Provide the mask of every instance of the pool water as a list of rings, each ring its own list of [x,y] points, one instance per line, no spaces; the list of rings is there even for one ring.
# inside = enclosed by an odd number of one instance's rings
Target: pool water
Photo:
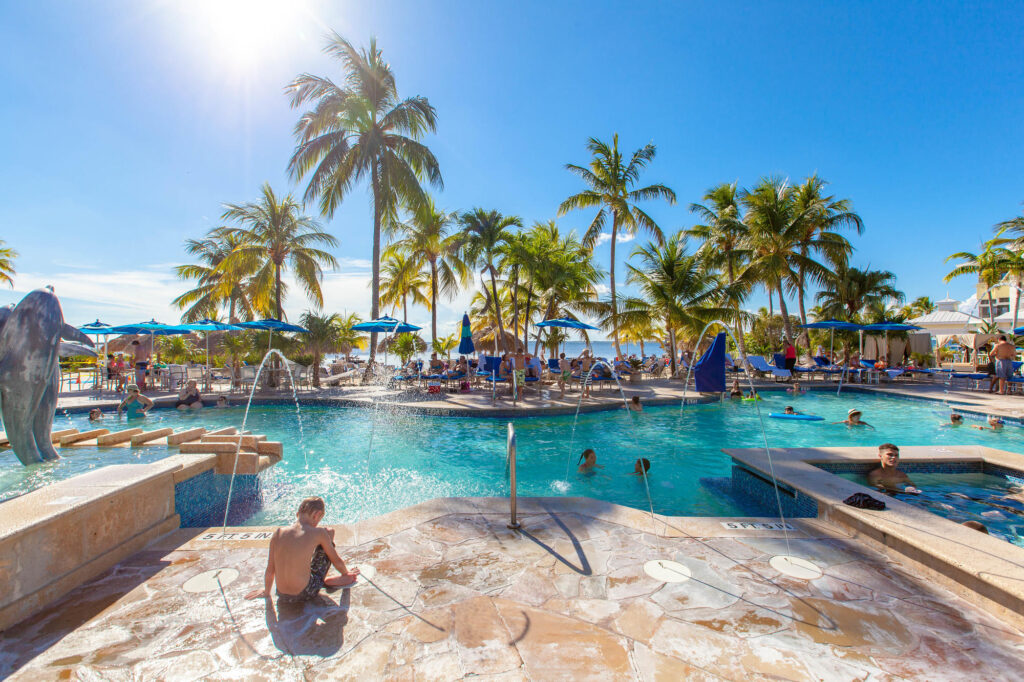
[[[414,415],[385,405],[375,409],[314,406],[301,408],[305,443],[301,443],[294,405],[253,406],[246,428],[285,443],[284,460],[265,473],[265,504],[249,524],[271,524],[291,521],[299,500],[308,495],[322,495],[328,503],[327,521],[335,523],[370,517],[437,497],[456,496],[503,496],[508,494],[505,460],[506,419]],[[729,402],[686,406],[681,421],[679,407],[647,407],[643,413],[611,411],[580,414],[574,445],[570,448],[573,415],[515,418],[518,441],[518,486],[522,496],[588,496],[642,509],[649,509],[642,478],[631,475],[635,459],[642,456],[651,460],[650,489],[654,510],[661,514],[701,516],[769,515],[775,512],[732,498],[723,479],[731,475],[731,460],[720,449],[764,446],[754,402]],[[862,445],[871,447],[888,440],[902,445],[981,444],[1024,453],[1024,429],[1011,425],[999,433],[963,427],[945,428],[949,410],[938,403],[856,393],[811,393],[795,398],[780,392],[765,392],[760,406],[771,447]],[[164,448],[132,449],[67,448],[61,461],[23,468],[9,450],[0,454],[0,500],[108,463],[140,462],[174,453]],[[171,410],[156,410],[147,418],[146,428],[170,426],[175,428],[240,426],[244,409],[233,407],[186,414]],[[790,421],[767,418],[768,412],[782,412],[787,403],[804,413],[823,415],[825,422]],[[576,474],[577,456],[587,447],[595,448],[601,469],[591,475]],[[853,405],[876,430],[836,425]],[[54,428],[89,425],[85,414],[58,417]],[[124,428],[126,424],[103,423],[107,428]],[[372,454],[368,455],[371,430],[374,434]]]
[[[977,521],[985,525],[990,534],[1020,546],[1024,547],[1024,491],[1003,477],[984,473],[909,473],[914,485],[921,490],[921,494],[890,493],[893,497],[956,522]],[[842,477],[862,485],[870,487],[864,474],[840,473]]]

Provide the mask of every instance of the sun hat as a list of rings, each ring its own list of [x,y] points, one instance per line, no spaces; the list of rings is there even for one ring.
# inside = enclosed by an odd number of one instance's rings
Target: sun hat
[[[848,417],[852,416],[854,414],[861,414],[860,410],[855,408],[851,408],[848,412]]]

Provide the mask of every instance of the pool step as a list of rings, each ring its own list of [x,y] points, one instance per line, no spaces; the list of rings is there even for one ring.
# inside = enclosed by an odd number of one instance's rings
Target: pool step
[[[131,446],[138,446],[146,444],[158,439],[171,435],[173,432],[173,428],[162,428],[151,431],[143,432],[130,438],[130,442]]]

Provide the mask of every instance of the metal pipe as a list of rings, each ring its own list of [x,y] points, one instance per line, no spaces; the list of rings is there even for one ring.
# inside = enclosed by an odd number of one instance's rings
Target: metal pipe
[[[510,522],[507,527],[511,529],[519,529],[520,525],[517,519],[517,490],[516,467],[516,439],[515,430],[512,422],[508,422],[507,431],[507,463],[510,486]]]

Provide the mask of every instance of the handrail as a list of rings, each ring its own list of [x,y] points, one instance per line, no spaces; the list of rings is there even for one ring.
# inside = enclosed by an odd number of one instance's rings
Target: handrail
[[[521,527],[517,519],[517,499],[516,454],[516,436],[514,426],[512,422],[508,422],[507,429],[507,451],[506,470],[510,483],[510,522],[507,527],[511,529],[517,529]]]

